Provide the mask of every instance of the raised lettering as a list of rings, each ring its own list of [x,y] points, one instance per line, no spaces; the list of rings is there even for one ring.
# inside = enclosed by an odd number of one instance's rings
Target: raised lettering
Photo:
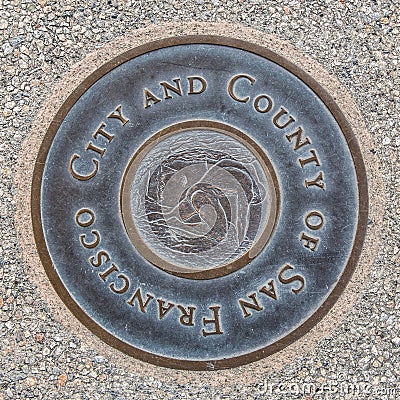
[[[201,77],[195,76],[191,77],[188,77],[189,87],[188,95],[199,94],[203,93],[205,91],[207,87],[207,83],[205,79]],[[200,84],[200,88],[197,90],[195,90],[195,81],[198,81]]]
[[[99,134],[100,135],[103,136],[109,143],[113,140],[114,136],[115,135],[110,134],[102,129],[107,125],[105,123],[101,123],[99,127],[97,129],[93,134],[93,138],[97,139]],[[103,153],[104,155],[104,152]]]
[[[264,294],[270,297],[275,300],[277,300],[278,296],[277,296],[275,287],[275,283],[273,279],[272,279],[267,283],[268,287],[267,289],[266,285],[259,289],[259,292]]]
[[[87,227],[91,226],[94,222],[95,220],[95,216],[94,212],[91,209],[85,208],[81,209],[76,213],[75,219],[77,224],[82,227]],[[87,214],[87,220],[80,218],[85,214]]]
[[[164,318],[170,310],[174,307],[174,303],[168,302],[166,306],[164,305],[165,303],[165,301],[161,299],[157,299],[158,304],[159,318],[160,320]]]
[[[114,272],[118,272],[119,270],[119,269],[113,262],[110,267],[105,271],[103,273],[99,273],[99,277],[104,281],[106,281],[107,277],[112,273]]]
[[[297,129],[297,130],[290,134],[287,134],[286,137],[289,142],[291,142],[294,137],[296,137],[296,140],[294,146],[294,150],[296,151],[300,148],[306,145],[311,144],[311,140],[307,136],[302,142],[302,138],[303,130],[301,126],[300,125]]]
[[[123,126],[130,120],[123,116],[121,109],[121,105],[117,106],[119,107],[116,107],[115,111],[114,111],[107,116],[107,118],[111,119],[114,118],[119,120]]]
[[[322,170],[317,176],[317,177],[310,181],[311,180],[305,180],[305,184],[306,188],[308,188],[312,186],[316,186],[322,189],[323,190],[325,190],[325,184],[323,180],[324,179]]]
[[[240,79],[246,79],[251,82],[250,83],[252,86],[255,82],[255,78],[245,74],[242,74],[232,77],[228,84],[228,92],[231,98],[236,101],[244,103],[246,103],[250,98],[249,96],[242,98],[237,97],[234,92],[234,86],[236,82]]]
[[[95,255],[97,256],[91,256],[89,259],[90,264],[95,267],[100,267],[101,265],[106,263],[106,262],[110,261],[110,257],[108,253],[106,251],[102,250]]]
[[[144,313],[146,312],[146,308],[151,300],[155,297],[147,293],[146,295],[146,299],[145,303],[142,297],[140,288],[138,288],[135,293],[130,300],[127,301],[128,304],[132,306],[134,306],[135,300],[137,301],[139,308],[142,313]]]
[[[218,334],[223,334],[223,331],[221,330],[219,313],[220,307],[221,306],[211,306],[208,308],[212,311],[213,315],[211,319],[209,319],[203,318],[203,325],[205,326],[209,324],[210,324],[214,325],[213,330],[209,331],[207,331],[204,329],[202,329],[202,335],[204,336],[208,336]]]
[[[94,163],[94,168],[91,172],[86,175],[81,175],[83,174],[78,173],[74,167],[74,162],[81,157],[75,153],[71,158],[69,166],[69,170],[72,176],[76,179],[82,181],[86,181],[94,177],[98,171],[99,162],[95,159],[92,159],[93,165]]]
[[[314,251],[317,249],[318,241],[319,243],[319,238],[314,238],[309,236],[303,232],[302,232],[300,237],[300,241],[304,241],[304,247],[308,248],[309,250]]]
[[[86,238],[87,236],[86,234],[82,234],[79,236],[81,244],[86,248],[88,249],[92,249],[96,247],[100,242],[100,235],[98,231],[96,230],[92,230],[91,232],[94,237],[95,235],[95,237],[94,241],[90,242],[86,242]]]
[[[321,165],[316,152],[314,149],[311,149],[310,152],[312,155],[312,156],[306,159],[299,159],[299,163],[303,169],[305,165],[314,161],[316,166],[320,166]]]
[[[189,326],[194,326],[194,322],[193,321],[194,317],[194,313],[196,309],[196,307],[190,307],[190,305],[187,309],[183,306],[178,304],[177,306],[180,311],[181,311],[181,315],[179,319],[179,321],[182,325]]]
[[[257,311],[262,311],[263,307],[259,304],[256,297],[256,293],[251,294],[247,296],[253,301],[251,302],[246,301],[242,299],[238,300],[243,313],[243,315],[245,318],[252,315],[248,310],[249,309]]]
[[[144,89],[144,93],[145,107],[143,108],[147,108],[151,106],[150,101],[154,104],[156,104],[162,100],[160,99],[147,89]]]
[[[96,146],[91,142],[90,141],[86,148],[87,151],[91,150],[92,151],[100,155],[100,157],[103,157],[106,150],[105,148],[100,148]]]
[[[180,78],[175,78],[177,79],[173,79],[173,81],[175,84],[175,86],[172,85],[167,82],[160,82],[160,84],[163,88],[164,92],[164,99],[171,99],[172,97],[169,93],[168,91],[170,91],[180,96],[182,96],[182,92],[180,84]]]
[[[278,277],[279,281],[283,284],[288,284],[296,282],[299,282],[300,284],[299,286],[295,288],[291,288],[292,292],[297,295],[304,287],[305,283],[305,280],[303,276],[296,274],[298,275],[293,275],[289,277],[286,278],[282,275],[287,271],[295,269],[291,266],[292,265],[286,264],[279,272]]]
[[[254,101],[254,107],[258,113],[266,113],[270,111],[273,106],[273,102],[271,98],[267,95],[260,95],[256,97]],[[266,104],[264,108],[261,108],[260,105],[260,101],[262,100],[264,99],[266,100]]]
[[[118,294],[122,294],[126,292],[129,288],[129,284],[130,285],[128,277],[127,278],[124,274],[120,274],[116,277],[123,281],[123,285],[118,289],[116,289],[116,285],[112,282],[109,287],[114,293]]]
[[[280,129],[283,129],[287,127],[287,126],[295,121],[295,119],[290,115],[284,123],[280,123],[279,121],[281,117],[289,113],[283,107],[281,107],[278,113],[273,117],[273,121],[274,125]]]
[[[313,212],[308,213],[306,217],[305,218],[305,222],[307,227],[312,230],[316,230],[320,229],[323,225],[324,224],[324,220],[323,216],[320,212],[316,211],[311,211]]]

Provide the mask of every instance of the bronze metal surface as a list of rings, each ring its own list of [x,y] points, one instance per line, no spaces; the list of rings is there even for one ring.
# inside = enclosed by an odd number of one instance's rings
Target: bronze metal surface
[[[95,334],[110,345],[136,358],[158,365],[174,368],[197,370],[208,370],[229,368],[245,364],[265,357],[282,349],[309,331],[331,308],[350,279],[361,251],[366,229],[368,213],[368,195],[365,171],[360,151],[357,142],[345,117],[330,95],[306,73],[291,63],[267,49],[250,43],[224,37],[212,36],[183,36],[147,43],[141,46],[127,51],[100,68],[86,80],[79,85],[60,110],[50,125],[36,160],[35,170],[32,185],[32,219],[37,247],[48,277],[58,294],[74,315]],[[118,181],[115,187],[122,188],[122,193],[115,198],[112,204],[103,204],[105,210],[109,208],[124,222],[128,233],[124,239],[124,243],[138,243],[135,230],[131,221],[126,221],[126,217],[121,215],[120,206],[124,215],[131,215],[125,211],[128,193],[124,191],[125,170],[127,171],[130,161],[136,159],[131,154],[140,154],[142,148],[152,141],[158,141],[162,136],[172,134],[178,131],[200,126],[224,131],[241,140],[254,151],[259,161],[263,163],[273,191],[274,197],[271,218],[266,224],[265,232],[255,245],[255,249],[251,257],[245,256],[233,263],[229,263],[220,268],[213,269],[213,273],[205,272],[191,272],[179,270],[167,274],[158,268],[154,268],[145,260],[141,261],[141,267],[152,277],[158,276],[159,281],[152,280],[152,288],[148,282],[143,286],[143,277],[147,273],[136,269],[131,269],[120,271],[127,280],[128,272],[138,280],[139,288],[142,287],[140,295],[145,302],[145,291],[150,294],[147,298],[155,304],[157,290],[161,291],[167,288],[162,285],[181,286],[190,291],[187,281],[195,284],[192,295],[202,304],[198,306],[199,316],[195,321],[195,325],[200,329],[192,337],[188,333],[187,345],[184,338],[174,337],[172,332],[166,338],[172,342],[163,354],[158,340],[156,331],[148,329],[145,340],[141,338],[135,346],[134,339],[130,341],[115,331],[113,332],[114,311],[108,313],[109,319],[106,324],[101,318],[102,310],[94,310],[92,305],[95,298],[95,292],[86,298],[76,294],[71,288],[71,278],[62,274],[65,269],[59,265],[68,263],[65,250],[61,251],[60,242],[54,238],[62,231],[61,225],[69,218],[75,224],[73,229],[81,229],[78,235],[67,237],[68,243],[64,246],[78,246],[83,243],[85,251],[104,244],[98,244],[96,236],[93,232],[90,219],[80,220],[79,210],[85,210],[88,206],[84,203],[79,207],[72,207],[72,200],[77,201],[84,197],[83,191],[72,188],[70,194],[64,190],[57,191],[49,188],[50,184],[54,185],[67,186],[65,178],[58,183],[50,173],[53,166],[50,162],[52,152],[56,152],[58,135],[62,130],[64,125],[68,124],[80,102],[84,100],[85,94],[111,72],[116,70],[133,60],[154,54],[161,50],[169,50],[174,51],[179,48],[194,45],[205,45],[207,49],[216,48],[234,52],[238,50],[254,57],[271,62],[282,74],[286,73],[297,79],[302,87],[310,89],[310,97],[321,103],[326,110],[327,117],[332,119],[331,125],[337,126],[343,140],[340,148],[348,148],[348,154],[344,155],[340,160],[349,164],[349,170],[354,171],[354,179],[350,178],[340,193],[342,197],[351,196],[351,203],[357,206],[348,222],[353,228],[353,232],[349,237],[351,244],[347,254],[339,257],[340,249],[336,249],[329,253],[333,258],[337,256],[342,261],[334,261],[335,266],[341,264],[336,275],[336,282],[332,284],[330,290],[321,294],[319,306],[304,314],[303,318],[298,318],[295,323],[282,328],[284,333],[276,333],[276,337],[271,343],[266,340],[264,346],[258,342],[253,346],[251,336],[247,345],[243,344],[244,340],[242,336],[235,342],[234,337],[239,335],[239,331],[249,320],[253,321],[257,313],[263,308],[251,296],[252,292],[262,293],[267,292],[269,297],[276,301],[270,286],[266,286],[269,278],[264,281],[264,270],[261,274],[260,260],[271,256],[270,246],[275,246],[274,242],[280,223],[289,221],[279,217],[280,210],[286,207],[289,201],[290,186],[295,180],[289,172],[285,172],[282,159],[286,157],[277,147],[271,148],[266,148],[266,143],[260,143],[263,137],[261,132],[253,130],[260,127],[254,127],[244,123],[239,127],[239,116],[235,124],[227,121],[225,117],[218,120],[205,113],[203,117],[188,115],[182,115],[175,109],[178,116],[175,120],[166,118],[165,122],[153,124],[161,128],[150,132],[137,140],[134,147],[127,153],[123,167],[115,169]],[[280,263],[278,269],[274,274],[272,270],[265,276],[271,278],[276,284],[280,282],[282,288],[288,285],[288,295],[275,288],[281,298],[288,302],[289,295],[296,299],[303,295],[308,289],[308,283],[300,285],[301,281],[307,272],[306,267],[298,273],[287,273],[292,270]],[[338,203],[343,204],[347,202],[336,197],[327,202],[321,202],[322,211],[317,211],[313,208],[307,208],[307,200],[298,206],[304,207],[306,228],[303,233],[309,238],[325,224],[326,220],[336,221],[342,213],[337,212],[334,218],[330,219],[330,213]],[[111,282],[107,279],[113,272],[106,273],[111,269],[99,271],[96,267],[88,273],[89,266],[88,262],[89,254],[92,258],[95,253],[90,253],[81,260],[87,264],[76,279],[83,288],[86,284],[86,280],[92,282],[94,275],[100,283],[107,282],[108,286],[100,291],[101,295],[112,297],[123,295],[122,290],[123,278]],[[234,307],[229,308],[229,323],[222,319],[221,326],[219,326],[219,313],[222,302],[213,292],[214,287],[220,294],[222,286],[226,287],[226,293],[233,290],[237,299],[241,299],[243,303],[237,302],[236,307],[239,322],[233,323]],[[114,112],[112,119],[113,127],[121,129],[126,126],[133,130],[132,113],[128,116],[124,114],[124,103],[118,120],[117,106],[122,104],[114,104],[110,112]],[[148,314],[140,312],[140,306],[145,307],[131,297],[134,292],[128,291],[129,297],[124,303],[138,311],[138,324],[142,323]],[[130,251],[135,252],[135,261],[140,259],[140,253],[148,260],[160,266],[164,262],[156,262],[143,250],[146,246],[145,242],[141,250],[139,244],[137,255],[135,248],[126,247],[126,255]],[[312,163],[316,165],[317,161],[307,161],[306,156],[292,161],[301,172]],[[180,307],[188,309],[193,303],[185,300],[190,298],[191,293],[184,293],[182,303],[174,301],[174,310]],[[202,344],[199,351],[188,355],[188,349],[193,338],[203,343],[210,340],[207,344]],[[188,331],[187,327],[178,322],[176,329],[171,323],[170,332],[176,331],[178,335],[183,335]],[[333,132],[312,132],[316,135],[311,140],[322,145],[323,141],[320,136],[338,134]],[[317,174],[313,174],[302,180],[306,182],[300,190],[308,190],[311,182],[321,183],[314,179]],[[236,101],[232,107],[232,113],[236,113],[236,108],[241,104],[249,104],[245,97],[237,94],[237,98],[243,102]],[[297,219],[291,225],[286,225],[281,229],[289,236],[297,226]],[[245,75],[251,77],[246,71],[236,71],[233,65],[228,71],[231,76]],[[102,145],[114,144],[118,139],[116,132],[112,141],[104,134]],[[92,188],[91,194],[103,192],[107,189],[104,183]],[[110,148],[106,147],[107,151],[95,159],[100,163],[105,163]],[[68,217],[61,216],[59,221],[54,221],[55,210],[51,211],[53,206],[57,209],[57,213],[65,213]],[[158,307],[165,312],[164,316],[158,318],[158,324],[168,321],[167,310]],[[291,140],[287,139],[287,145],[291,149],[299,136],[293,136]],[[298,238],[300,233],[296,233],[299,246],[307,244],[307,239]],[[192,76],[195,72],[199,75],[199,70],[191,71],[189,64],[184,66],[188,71],[188,76]],[[242,82],[252,88],[253,84],[249,78],[242,78]],[[182,354],[178,354],[173,350],[179,347],[179,340],[182,340]],[[320,271],[314,282],[319,282],[322,288],[322,277]],[[306,248],[307,254],[307,260],[311,260],[315,255]],[[226,330],[228,326],[232,329],[229,333],[230,339],[225,342]],[[262,113],[256,108],[250,110],[258,118]],[[82,111],[82,119],[88,120],[87,108]],[[332,261],[328,258],[317,262],[325,262],[329,269]],[[164,301],[163,305],[168,304],[168,299],[160,295],[159,302]],[[232,97],[236,93],[228,88],[226,96]],[[331,166],[332,170],[336,169],[340,170],[344,166],[340,164]],[[319,189],[315,183],[311,190],[319,190],[325,195],[325,189]],[[128,266],[131,262],[136,265],[127,255],[124,260]],[[287,265],[291,263],[290,248],[287,248],[288,260]],[[145,343],[157,342],[156,350]],[[350,195],[350,181],[354,186],[354,195]],[[157,107],[157,101],[152,100],[150,109]],[[97,129],[100,122],[96,120],[93,126],[93,130]],[[71,175],[67,163],[61,165]],[[226,109],[214,111],[222,116]],[[224,343],[229,349],[226,353],[222,352]],[[276,249],[283,249],[281,242],[276,244]],[[258,106],[268,108],[268,104],[264,102]],[[67,160],[73,160],[73,154],[68,154]],[[201,293],[201,289],[206,294],[196,297],[196,293]],[[307,266],[309,271],[314,265],[310,262]],[[248,306],[239,306],[247,302],[254,306]],[[292,306],[293,313],[297,312],[296,305]],[[170,84],[175,76],[168,76]],[[300,142],[296,144],[299,151],[302,146]],[[115,248],[109,258],[114,259]],[[96,222],[101,220],[96,211]],[[337,237],[341,235],[341,230],[336,230]],[[334,247],[334,236],[329,246]],[[113,226],[105,224],[108,229],[112,230]],[[118,241],[120,237],[116,236],[111,240]],[[60,198],[60,193],[65,193],[65,198]],[[100,164],[101,173],[106,169]],[[308,297],[304,297],[302,303],[307,302]],[[285,99],[277,101],[280,106]],[[268,319],[262,324],[257,326],[267,325]],[[291,319],[292,315],[288,313],[286,318]],[[318,125],[317,117],[312,120]],[[82,176],[90,176],[81,171]],[[207,349],[213,354],[210,358]],[[284,131],[289,135],[293,131]],[[86,216],[90,217],[90,213],[86,211]],[[307,110],[311,115],[314,110]],[[146,130],[145,123],[141,127]],[[323,173],[329,175],[324,168]],[[295,201],[291,200],[293,204],[295,210]],[[221,351],[221,357],[216,356]],[[149,322],[148,327],[154,326]],[[83,183],[84,179],[76,183]],[[336,229],[332,229],[332,236]],[[89,289],[86,293],[93,293]],[[90,134],[85,133],[89,139]],[[160,284],[165,280],[169,282]],[[214,65],[217,70],[219,65]],[[287,84],[283,79],[282,84]],[[93,105],[94,110],[98,105]],[[342,181],[335,184],[341,185]],[[99,230],[102,236],[104,232]],[[244,286],[240,288],[242,281]],[[241,134],[244,130],[246,135]],[[105,240],[103,235],[100,239]],[[189,314],[178,314],[181,316]]]

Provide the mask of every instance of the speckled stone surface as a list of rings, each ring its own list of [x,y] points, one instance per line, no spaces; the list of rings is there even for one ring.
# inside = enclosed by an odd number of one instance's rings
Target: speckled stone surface
[[[397,281],[399,270],[399,107],[399,14],[395,2],[330,1],[323,5],[318,2],[245,1],[231,2],[197,0],[184,2],[86,2],[0,2],[1,111],[0,118],[3,135],[0,151],[2,179],[0,183],[1,208],[0,289],[1,300],[0,317],[0,398],[90,399],[167,398],[220,399],[285,398],[396,398],[400,397],[399,370],[400,325],[399,316],[400,287]],[[29,219],[29,182],[34,159],[49,120],[75,85],[98,66],[130,46],[151,39],[177,34],[211,32],[240,38],[266,45],[299,65],[336,96],[336,100],[352,122],[366,162],[371,196],[371,209],[369,230],[361,261],[352,282],[327,318],[300,341],[269,359],[231,370],[208,373],[183,372],[151,366],[128,358],[104,345],[77,322],[53,292],[40,267],[33,242]],[[320,66],[333,75],[329,78]],[[358,114],[351,97],[363,116]]]

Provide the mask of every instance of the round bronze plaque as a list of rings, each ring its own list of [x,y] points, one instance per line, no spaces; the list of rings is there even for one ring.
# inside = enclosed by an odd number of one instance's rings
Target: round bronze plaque
[[[103,66],[81,84],[62,107],[48,129],[36,162],[32,191],[32,213],[36,242],[48,276],[59,295],[79,320],[107,343],[132,356],[162,366],[186,369],[217,369],[233,367],[257,360],[280,350],[310,330],[330,309],[351,277],[360,253],[366,229],[368,199],[365,171],[356,140],[345,118],[331,97],[305,72],[269,50],[243,41],[214,36],[185,36],[156,41],[130,50]]]

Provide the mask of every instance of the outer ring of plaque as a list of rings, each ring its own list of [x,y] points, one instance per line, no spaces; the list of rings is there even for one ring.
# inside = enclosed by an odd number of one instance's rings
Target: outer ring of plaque
[[[236,271],[246,265],[261,252],[270,238],[276,226],[280,207],[279,184],[273,166],[261,148],[255,142],[242,132],[229,125],[215,121],[195,120],[175,124],[164,129],[152,136],[135,153],[125,171],[121,188],[121,212],[127,234],[136,248],[145,258],[164,271],[183,278],[192,279],[210,279],[220,277]],[[134,178],[136,170],[140,162],[153,145],[166,138],[180,132],[194,129],[208,129],[223,133],[230,136],[246,146],[255,156],[263,169],[269,185],[269,195],[271,206],[268,218],[262,233],[251,248],[239,258],[233,261],[214,268],[203,270],[193,270],[175,265],[164,260],[152,251],[141,238],[136,228],[130,209],[130,197],[129,188]]]
[[[39,255],[47,275],[55,290],[64,303],[77,318],[82,323],[103,341],[117,349],[133,357],[152,364],[171,368],[191,370],[214,370],[232,368],[262,359],[283,349],[291,344],[311,330],[329,311],[333,306],[350,280],[356,266],[361,253],[366,231],[368,216],[368,191],[365,167],[357,141],[348,121],[330,94],[308,74],[294,64],[283,57],[264,47],[237,39],[213,35],[188,35],[167,38],[148,43],[126,51],[102,66],[82,82],[71,94],[57,113],[47,131],[37,156],[33,175],[31,197],[31,212],[34,235]],[[48,152],[61,122],[75,103],[87,89],[108,72],[127,61],[151,51],[184,44],[211,44],[231,47],[241,49],[255,54],[270,60],[296,76],[316,94],[325,105],[333,116],[340,127],[352,156],[357,178],[359,205],[357,227],[352,250],[346,266],[335,287],[321,306],[305,321],[298,327],[282,338],[272,344],[253,352],[231,358],[201,361],[179,360],[153,354],[136,348],[118,339],[92,320],[73,299],[62,283],[53,265],[46,246],[42,225],[40,207],[42,176]]]

